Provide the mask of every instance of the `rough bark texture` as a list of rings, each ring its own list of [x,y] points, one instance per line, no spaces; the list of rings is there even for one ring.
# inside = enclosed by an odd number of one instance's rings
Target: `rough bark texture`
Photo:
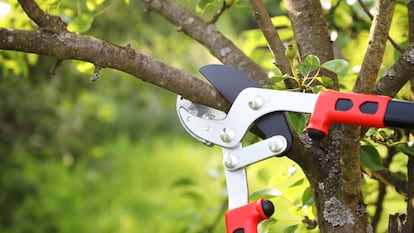
[[[90,62],[101,68],[110,68],[120,70],[160,87],[182,95],[187,99],[222,110],[227,110],[229,105],[214,88],[185,72],[153,59],[135,50],[129,46],[119,46],[103,40],[68,32],[59,18],[43,13],[33,0],[19,0],[20,4],[31,19],[38,24],[41,30],[35,31],[15,30],[0,28],[0,49],[11,50],[52,56],[60,60],[75,59]],[[318,214],[318,223],[320,232],[369,232],[370,227],[367,223],[367,218],[361,196],[362,181],[359,160],[359,127],[342,127],[334,124],[327,138],[320,141],[313,141],[305,134],[294,137],[292,150],[288,156],[299,164],[310,181]],[[212,24],[203,20],[173,0],[146,0],[147,8],[158,13],[177,26],[179,30],[200,43],[225,64],[241,70],[263,85],[269,81],[264,71],[241,51]],[[319,0],[285,0],[286,4],[302,59],[309,54],[317,55],[322,62],[333,59],[333,52],[326,24]],[[390,0],[379,0],[367,52],[355,90],[361,92],[372,91],[382,55],[394,2]],[[409,0],[407,4],[409,11],[410,28],[409,29],[411,45],[375,86],[373,90],[375,94],[394,96],[402,86],[414,76],[414,23],[413,0]],[[259,25],[266,37],[277,62],[283,70],[286,62],[281,57],[282,44],[278,41],[272,42],[273,38],[277,38],[277,33],[269,22],[269,18],[260,1],[251,0],[251,4]],[[391,175],[385,170],[371,173],[379,179],[399,187],[401,180],[393,180]],[[332,78],[335,83],[334,88],[338,88],[337,77],[331,73],[327,72],[323,74]],[[400,215],[390,219],[390,227],[401,221]],[[410,198],[411,207],[408,211],[409,216],[413,216],[414,200]],[[409,189],[400,191],[413,196],[412,185]],[[412,167],[408,176],[413,177]]]
[[[169,66],[163,63],[138,52],[128,46],[121,46],[91,37],[79,35],[70,32],[56,33],[42,30],[36,31],[31,31],[15,30],[0,28],[0,49],[5,49],[52,56],[58,59],[63,60],[72,59],[90,62],[101,68],[111,68],[125,72],[130,74],[152,84],[182,95],[186,98],[208,105],[213,105],[218,109],[227,110],[229,105],[216,90],[206,83],[183,71]]]
[[[372,90],[375,84],[379,69],[382,63],[384,51],[385,49],[394,9],[395,5],[395,0],[379,0],[377,5],[371,28],[370,35],[368,39],[368,45],[357,81],[354,87],[353,91],[359,93],[371,93]]]
[[[243,72],[253,79],[257,81],[260,85],[269,84],[269,80],[263,70],[240,50],[233,42],[225,37],[217,28],[214,24],[204,21],[175,1],[171,0],[165,0],[161,1],[157,0],[146,0],[147,6],[149,9],[157,12],[172,23],[178,26],[179,30],[201,43],[218,59],[225,64]]]

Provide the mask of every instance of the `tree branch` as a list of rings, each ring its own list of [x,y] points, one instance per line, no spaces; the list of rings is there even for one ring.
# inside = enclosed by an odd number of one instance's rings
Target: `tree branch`
[[[252,9],[253,15],[254,15],[259,26],[264,36],[273,55],[275,64],[282,72],[284,74],[292,74],[290,64],[288,59],[285,55],[285,51],[286,49],[281,40],[278,33],[273,24],[262,1],[263,0],[249,0]],[[285,83],[288,88],[295,88],[297,85],[295,81],[287,78]]]
[[[31,19],[43,30],[45,30],[53,32],[62,32],[67,31],[66,26],[66,24],[62,21],[60,17],[47,14],[37,5],[35,1],[31,0],[18,0],[19,3],[23,9],[30,19]]]
[[[373,91],[374,94],[381,95],[385,95],[389,96],[394,97],[397,93],[414,75],[414,44],[412,44],[402,55],[399,59],[387,72],[377,83]]]
[[[371,13],[370,11],[362,0],[358,0],[359,3],[366,15],[372,20],[374,19],[374,17]],[[389,35],[387,37],[389,41],[394,47],[396,49],[401,53],[405,52],[404,51],[404,49],[399,46]]]
[[[273,24],[262,1],[263,0],[249,0],[252,10],[253,14],[255,17],[259,27],[263,33],[263,34],[274,57],[275,61],[275,65],[280,68],[281,72],[285,74],[290,74],[291,70],[289,62],[285,55],[285,51],[286,49],[281,40],[278,33]]]
[[[160,87],[181,95],[189,100],[223,110],[227,110],[230,106],[219,93],[213,87],[191,75],[181,70],[172,67],[136,51],[129,46],[121,46],[91,37],[79,35],[69,32],[59,33],[54,33],[46,31],[27,31],[21,30],[0,28],[0,49],[11,50],[52,56],[60,60],[75,59],[90,62],[102,68],[111,68],[125,72]]]
[[[225,64],[243,72],[256,81],[261,85],[270,84],[270,82],[262,68],[255,63],[240,50],[233,42],[228,39],[217,29],[215,25],[206,22],[185,8],[174,0],[165,0],[161,1],[155,0],[144,0],[149,10],[155,11],[175,25],[179,27],[179,29],[191,38],[197,41],[205,47],[209,49],[211,54],[213,55]]]
[[[371,93],[372,89],[374,88],[379,69],[382,63],[385,48],[392,19],[394,9],[395,5],[395,0],[380,0],[377,4],[374,17],[371,28],[370,33],[368,40],[368,45],[361,68],[361,70],[359,74],[355,85],[352,91],[359,93]]]
[[[370,177],[375,179],[389,186],[394,187],[396,191],[402,195],[406,195],[407,193],[407,182],[404,178],[397,174],[390,171],[391,170],[385,169],[377,170],[375,171],[370,169],[366,167],[364,167],[364,172],[368,174]]]
[[[411,45],[414,44],[414,0],[408,0],[407,5],[408,11],[409,27],[408,25],[409,37],[409,42]]]

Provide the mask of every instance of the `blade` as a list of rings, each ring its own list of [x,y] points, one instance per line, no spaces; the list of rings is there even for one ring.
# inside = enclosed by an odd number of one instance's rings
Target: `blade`
[[[223,95],[228,102],[233,103],[241,91],[249,87],[261,87],[257,83],[248,77],[243,73],[230,67],[222,65],[214,64],[204,66],[200,69],[200,73]]]
[[[243,73],[237,70],[227,66],[215,64],[205,66],[200,69],[200,73],[230,102],[233,103],[241,91],[249,87],[259,87],[261,86]],[[286,151],[289,151],[292,141],[291,133],[283,112],[275,112],[266,115],[261,118],[255,123],[255,127],[252,131],[261,138],[268,138],[277,135],[282,135],[288,140],[288,147]],[[286,101],[285,99],[280,101]]]

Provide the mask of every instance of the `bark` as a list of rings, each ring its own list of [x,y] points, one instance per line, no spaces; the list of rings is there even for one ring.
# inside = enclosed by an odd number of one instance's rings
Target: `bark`
[[[375,84],[379,69],[382,63],[384,51],[385,49],[394,9],[395,5],[395,0],[379,0],[376,9],[371,28],[370,34],[368,40],[368,45],[357,81],[354,87],[353,91],[359,93],[371,93],[372,90]]]
[[[407,5],[408,12],[409,26],[409,30],[408,28],[409,34],[409,41],[411,45],[414,44],[414,0],[408,0]]]
[[[385,95],[389,96],[394,97],[401,88],[413,77],[414,71],[414,45],[411,45],[402,55],[398,60],[386,73],[377,83],[374,88],[373,93],[379,95]]]
[[[79,35],[70,32],[56,33],[42,30],[36,31],[27,31],[21,30],[0,28],[0,49],[11,50],[52,56],[60,60],[75,59],[90,62],[101,68],[110,68],[122,71],[132,75],[142,80],[181,95],[185,98],[226,111],[230,106],[216,90],[206,83],[183,71],[172,67],[136,51],[129,46],[121,46],[91,37]]]
[[[29,17],[42,29],[37,31],[12,30],[0,28],[0,49],[4,49],[53,56],[59,60],[74,59],[90,62],[101,68],[110,68],[123,71],[152,84],[179,94],[190,100],[226,111],[230,106],[214,88],[185,72],[153,59],[127,46],[121,46],[91,37],[83,36],[68,32],[59,19],[44,13],[30,0],[19,0]],[[321,232],[367,232],[369,228],[360,192],[362,183],[359,161],[359,127],[344,128],[333,126],[327,138],[319,142],[313,141],[306,135],[300,135],[293,139],[293,148],[289,156],[301,166],[310,182],[313,190],[315,203],[318,211],[318,224]],[[252,61],[216,28],[214,24],[204,21],[173,0],[146,0],[147,8],[158,13],[177,26],[179,30],[200,43],[225,64],[241,70],[263,85],[269,81],[262,69]],[[323,62],[333,59],[333,50],[319,0],[286,0],[286,4],[302,59],[309,54],[315,54]],[[412,44],[381,80],[375,85],[374,93],[392,96],[414,75],[414,45]],[[280,59],[281,47],[280,42],[272,42],[272,38],[278,35],[276,31],[270,30],[269,19],[258,1],[251,1],[254,13],[276,58]],[[389,13],[383,17],[378,14],[372,33],[372,41],[366,53],[372,52],[376,56],[383,56],[377,50],[383,49],[383,33],[388,32],[386,19]],[[379,62],[375,61],[375,68],[365,67],[370,75],[367,87],[357,85],[358,91],[372,90]],[[384,6],[392,1],[381,0],[378,10],[389,12],[391,8]],[[413,10],[409,8],[410,22],[410,37],[413,42]],[[333,79],[335,83],[334,88],[338,89],[338,80],[333,73],[323,73]],[[408,0],[408,6],[413,6],[413,0]],[[381,42],[376,42],[377,35]],[[369,63],[369,59],[363,63]]]
[[[214,24],[205,21],[173,0],[165,0],[161,1],[157,0],[145,0],[146,3],[149,10],[155,11],[172,23],[178,27],[178,29],[204,46],[209,49],[210,53],[225,64],[243,72],[256,81],[261,85],[270,84],[270,82],[262,68],[255,63],[248,57],[230,40],[221,33]]]
[[[268,44],[269,48],[273,55],[275,61],[275,65],[281,70],[283,74],[291,74],[291,69],[289,61],[285,55],[285,51],[286,49],[278,34],[276,29],[272,22],[262,1],[263,0],[249,0],[250,4],[257,23],[263,34]]]

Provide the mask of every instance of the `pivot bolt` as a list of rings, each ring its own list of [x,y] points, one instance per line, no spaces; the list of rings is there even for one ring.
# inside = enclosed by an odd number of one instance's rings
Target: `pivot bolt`
[[[233,129],[229,127],[224,127],[226,128],[223,128],[220,134],[220,137],[222,141],[227,143],[232,141],[234,138],[235,134]]]
[[[228,153],[224,158],[223,163],[224,167],[229,170],[235,169],[236,168],[238,163],[238,159],[236,155],[231,153]]]
[[[273,136],[273,137],[269,139],[268,148],[273,152],[277,154],[279,154],[283,152],[287,147],[287,142],[285,137],[278,135],[277,136]]]
[[[255,96],[251,98],[248,102],[249,107],[253,110],[257,110],[261,108],[263,106],[264,102],[264,100],[262,96],[260,95],[255,95]]]

